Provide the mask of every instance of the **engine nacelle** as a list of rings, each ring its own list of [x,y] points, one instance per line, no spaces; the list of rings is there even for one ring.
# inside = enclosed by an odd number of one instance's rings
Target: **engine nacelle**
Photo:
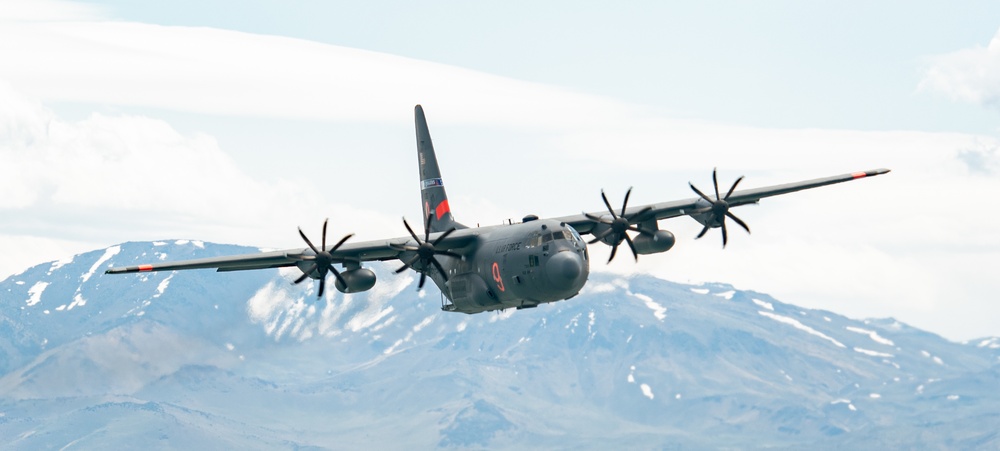
[[[374,272],[365,268],[358,268],[341,272],[342,277],[346,283],[345,287],[339,280],[335,279],[335,286],[337,290],[343,293],[354,293],[367,291],[375,285],[376,281],[376,276]]]
[[[665,252],[671,248],[675,243],[675,238],[673,234],[666,230],[659,230],[652,232],[652,236],[641,234],[632,239],[638,254],[649,254]]]

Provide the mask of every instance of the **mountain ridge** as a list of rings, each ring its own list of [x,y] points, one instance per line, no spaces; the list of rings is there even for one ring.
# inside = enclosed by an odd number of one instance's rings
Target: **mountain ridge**
[[[413,274],[393,275],[394,265],[370,264],[380,279],[373,291],[351,295],[334,292],[316,301],[314,286],[290,285],[294,270],[223,273],[195,271],[106,276],[102,268],[160,259],[178,259],[255,252],[256,248],[180,240],[126,243],[77,255],[70,261],[44,263],[0,282],[0,437],[18,437],[9,443],[16,448],[143,444],[143,438],[170,446],[281,448],[405,447],[537,447],[740,448],[869,445],[973,448],[1000,446],[997,383],[1000,372],[1000,341],[993,336],[958,344],[892,319],[854,320],[826,311],[801,308],[763,294],[722,284],[683,285],[642,275],[625,278],[596,272],[577,298],[528,310],[468,316],[441,312],[436,288],[417,294]]]

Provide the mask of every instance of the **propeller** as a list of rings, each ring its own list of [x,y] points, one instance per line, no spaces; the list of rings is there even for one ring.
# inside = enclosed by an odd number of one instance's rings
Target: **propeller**
[[[339,241],[328,251],[326,249],[326,241],[328,218],[323,223],[321,248],[317,248],[309,239],[299,226],[298,230],[300,235],[310,248],[314,251],[315,255],[304,255],[299,258],[303,261],[311,261],[314,263],[302,271],[305,273],[292,283],[298,284],[304,281],[312,272],[317,271],[319,275],[319,287],[317,297],[322,297],[325,289],[325,281],[329,272],[332,272],[336,278],[344,287],[348,285],[337,269],[333,266],[334,260],[332,253],[336,251],[343,243],[353,236],[353,234],[349,234],[345,236]]]
[[[404,251],[415,252],[414,256],[403,262],[403,266],[394,272],[398,274],[410,268],[415,264],[419,262],[422,269],[417,271],[421,273],[418,285],[418,290],[423,288],[426,278],[426,271],[430,265],[436,267],[446,282],[448,280],[447,273],[435,256],[442,255],[458,258],[464,258],[460,255],[451,251],[437,249],[436,246],[440,243],[448,236],[456,230],[454,226],[443,233],[432,242],[429,241],[430,229],[430,224],[432,216],[428,215],[425,224],[425,233],[422,241],[409,225],[405,218],[403,218],[404,225],[409,233],[416,242],[417,246],[407,245],[401,245],[393,243],[388,244],[394,249]]]
[[[736,179],[724,197],[720,197],[719,188],[717,178],[717,171],[713,168],[713,181],[715,192],[715,200],[709,197],[689,182],[690,188],[703,199],[712,205],[693,212],[694,214],[703,213],[712,213],[711,219],[705,223],[704,227],[695,239],[703,237],[712,226],[713,223],[717,223],[721,229],[723,241],[723,249],[726,245],[728,240],[728,235],[725,221],[727,217],[733,220],[750,234],[750,230],[746,223],[729,211],[730,206],[728,200],[739,183],[744,179],[743,175]]]
[[[620,214],[616,213],[609,202],[603,190],[601,194],[603,201],[612,217],[612,220],[605,217],[600,217],[587,213],[583,213],[587,218],[595,223],[604,224],[610,226],[605,230],[595,235],[595,238],[588,243],[593,244],[611,235],[613,243],[611,254],[609,258],[608,263],[612,261],[616,254],[617,249],[620,243],[624,240],[628,245],[634,256],[636,261],[638,261],[638,255],[634,243],[626,231],[633,231],[648,236],[652,236],[652,233],[636,226],[632,225],[632,221],[636,218],[648,213],[653,208],[649,206],[627,216],[625,213],[632,188],[630,187],[625,195]]]

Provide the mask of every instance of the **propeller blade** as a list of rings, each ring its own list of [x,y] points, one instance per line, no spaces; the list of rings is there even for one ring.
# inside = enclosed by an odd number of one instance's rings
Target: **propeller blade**
[[[724,219],[721,223],[721,227],[723,240],[723,247],[724,249],[727,243],[728,239],[728,237],[727,228]]]
[[[332,271],[336,279],[342,286],[346,288],[348,286],[347,285],[346,281],[338,270],[331,264],[328,268],[330,272],[331,271]]]
[[[593,244],[599,241],[600,241],[608,235],[614,231],[612,229],[608,229],[596,235],[594,239],[587,243],[589,244]]]
[[[407,269],[411,268],[413,263],[414,263],[419,259],[419,255],[415,255],[415,256],[407,261],[403,262],[405,264],[394,272],[398,274],[401,273]]]
[[[436,256],[437,255],[443,255],[465,260],[463,255],[449,251],[446,251],[442,250],[440,251],[435,251]]]
[[[298,229],[300,235],[307,244],[314,252],[318,254],[320,252],[313,244],[308,238],[302,230],[300,226]]]
[[[625,212],[632,188],[631,186],[627,191],[624,199],[622,207],[620,216],[624,216]]]
[[[588,213],[584,213],[585,217],[586,217],[592,221],[600,223],[604,223],[606,224],[609,222],[607,222],[600,217],[595,216]]]
[[[389,243],[390,247],[396,250],[403,251],[415,251],[419,250],[419,248],[414,246],[402,245],[393,243]]]
[[[305,272],[292,283],[294,284],[298,284],[304,281],[309,275],[309,273],[311,273],[313,269],[311,269]],[[314,269],[315,265],[313,265]]]
[[[332,247],[329,252],[332,253],[335,251],[342,245],[350,238],[354,236],[354,234],[352,233],[345,236]]]
[[[439,263],[437,259],[433,258],[432,257],[431,262],[438,270],[446,282],[447,282],[448,279],[447,274],[445,270],[441,264]]]
[[[327,232],[328,218],[324,220],[324,221],[322,229],[322,249],[325,250],[326,248],[326,240]]]
[[[636,262],[638,261],[638,254],[633,242],[632,241],[630,237],[626,234],[625,236],[625,240],[633,254]]]
[[[634,214],[630,215],[628,218],[630,222],[633,220],[638,218],[644,215],[652,210],[652,206],[648,206],[643,208],[639,211]]]
[[[317,298],[322,298],[325,288],[325,277],[323,277],[319,279],[319,289],[317,294]]]
[[[713,168],[713,183],[715,191],[716,199],[716,200],[720,200],[721,198],[719,194],[718,184],[717,179],[717,168]]]
[[[701,238],[707,233],[710,228],[708,225],[705,225],[701,231],[696,237],[696,239],[700,239]]]
[[[651,237],[655,235],[651,232],[641,228],[634,226],[630,226],[628,230],[634,231],[640,233],[640,235],[649,236]]]
[[[616,218],[618,217],[608,200],[603,190],[601,192],[602,199],[608,210],[611,213],[612,217]]]
[[[694,192],[698,194],[701,198],[711,203],[714,203],[714,201],[706,195],[693,185],[693,183],[689,182],[689,185]]]
[[[431,244],[434,246],[436,246],[448,236],[457,230],[456,228],[452,227],[446,231],[440,236]]]
[[[726,211],[726,216],[734,220],[735,221],[743,228],[748,232],[746,233],[750,233],[750,230],[746,223],[736,216],[730,212]]]
[[[404,225],[410,234],[418,244],[422,242],[421,241],[418,236],[417,236],[404,217],[403,220]]]
[[[423,288],[426,278],[426,273],[422,272],[419,280],[418,289],[419,290]]]
[[[617,249],[618,249],[619,246],[616,242],[616,244],[612,246],[612,249],[608,262],[609,263],[613,260],[616,254]]]
[[[425,230],[425,235],[424,242],[428,241],[429,239],[430,229],[430,225],[432,217],[432,213],[428,213],[426,221],[425,224],[424,232]]]
[[[726,200],[730,197],[735,190],[737,186],[744,178],[744,176],[740,176],[733,184],[723,199]]]

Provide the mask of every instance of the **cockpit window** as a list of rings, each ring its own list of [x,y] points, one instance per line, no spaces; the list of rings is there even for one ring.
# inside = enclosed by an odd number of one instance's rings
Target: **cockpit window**
[[[570,232],[572,237],[572,241],[579,242],[577,243],[583,242],[583,239],[575,229],[567,225],[566,229],[564,229]],[[566,238],[569,239],[571,238]]]
[[[575,229],[567,226],[566,228],[552,232],[532,235],[527,241],[526,247],[533,247],[540,246],[545,243],[556,240],[566,240],[578,242],[582,242],[582,239]]]
[[[572,240],[573,238],[571,233],[565,230],[560,230],[543,235],[543,243],[555,240],[561,240],[563,239],[568,240]]]

